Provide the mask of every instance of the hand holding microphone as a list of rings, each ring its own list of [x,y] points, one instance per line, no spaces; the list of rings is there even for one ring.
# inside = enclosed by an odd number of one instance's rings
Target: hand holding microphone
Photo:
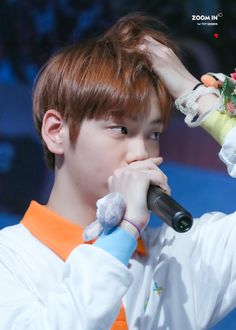
[[[124,197],[126,204],[126,211],[124,215],[124,219],[134,223],[134,227],[139,228],[139,232],[145,228],[148,222],[150,211],[154,212],[158,217],[175,230],[179,232],[185,232],[191,228],[192,224],[192,215],[187,211],[163,190],[168,192],[169,188],[167,182],[167,178],[158,166],[163,160],[159,157],[135,162],[125,167],[117,169],[108,180],[110,191],[121,193]],[[125,222],[125,227],[129,226],[129,224]]]

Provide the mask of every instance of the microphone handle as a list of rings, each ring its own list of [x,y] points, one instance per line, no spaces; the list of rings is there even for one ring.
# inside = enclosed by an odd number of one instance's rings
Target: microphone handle
[[[149,210],[153,212],[158,216],[167,224],[172,227],[175,231],[180,232],[186,232],[191,228],[193,221],[192,215],[186,210],[170,196],[163,191],[160,187],[151,185],[148,191],[147,198],[147,202]]]

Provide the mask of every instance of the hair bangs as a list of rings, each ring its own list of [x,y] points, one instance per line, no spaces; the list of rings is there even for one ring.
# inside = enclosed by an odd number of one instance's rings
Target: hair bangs
[[[151,73],[140,59],[138,54],[130,54],[126,52],[122,52],[114,51],[114,45],[99,42],[94,46],[90,57],[86,57],[83,62],[85,68],[77,68],[78,74],[74,73],[74,87],[70,86],[69,92],[70,94],[70,102],[75,98],[73,103],[77,102],[78,111],[73,113],[79,122],[85,118],[92,119],[108,118],[110,116],[122,118],[123,117],[132,117],[143,116],[146,112],[148,102],[150,94],[150,89],[154,87],[156,90],[156,84]],[[114,62],[114,52],[117,55]]]

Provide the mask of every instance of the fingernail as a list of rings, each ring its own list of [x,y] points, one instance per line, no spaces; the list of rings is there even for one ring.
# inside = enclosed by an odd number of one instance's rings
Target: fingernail
[[[145,50],[146,48],[147,47],[143,44],[142,44],[137,47],[141,50]]]

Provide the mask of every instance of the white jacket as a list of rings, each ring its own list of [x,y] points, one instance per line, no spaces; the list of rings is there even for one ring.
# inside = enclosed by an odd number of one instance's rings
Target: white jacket
[[[3,229],[0,233],[0,330],[108,330],[118,315],[122,298],[130,330],[195,330],[206,329],[221,319],[236,306],[236,255],[235,251],[236,233],[236,213],[228,215],[218,212],[206,214],[194,221],[193,229],[186,233],[177,233],[165,225],[156,229],[147,228],[143,234],[143,239],[148,252],[148,257],[135,253],[128,268],[115,258],[103,250],[92,245],[82,244],[73,250],[65,262],[36,238],[21,224]],[[236,139],[230,141],[226,143],[233,145]],[[226,151],[223,157],[230,158]]]

